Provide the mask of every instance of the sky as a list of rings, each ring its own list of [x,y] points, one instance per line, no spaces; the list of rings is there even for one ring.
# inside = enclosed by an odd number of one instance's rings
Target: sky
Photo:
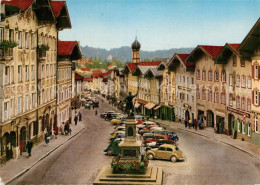
[[[78,40],[82,46],[88,45],[88,46],[108,49],[131,45],[136,36],[141,45],[141,50],[150,51],[186,47],[195,47],[200,44],[205,45],[223,45],[226,43],[239,43],[243,40],[260,16],[260,0],[66,0],[72,24],[72,29],[64,30],[60,32],[60,40]]]

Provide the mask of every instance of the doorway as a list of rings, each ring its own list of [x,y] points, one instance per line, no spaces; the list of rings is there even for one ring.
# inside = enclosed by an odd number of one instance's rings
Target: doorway
[[[229,114],[228,117],[228,135],[232,135],[233,127],[233,123],[235,119],[234,115],[233,114]]]
[[[214,113],[210,110],[208,110],[207,113],[207,126],[209,127],[213,127],[214,129]]]

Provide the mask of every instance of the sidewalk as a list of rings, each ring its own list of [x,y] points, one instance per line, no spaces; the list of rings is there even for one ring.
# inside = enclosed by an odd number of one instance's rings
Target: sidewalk
[[[195,134],[208,138],[215,141],[223,143],[232,147],[236,148],[253,156],[260,160],[260,147],[258,146],[245,141],[243,141],[236,139],[232,139],[231,136],[229,136],[222,134],[217,134],[215,133],[213,128],[211,128],[207,127],[206,129],[202,130],[196,129],[198,130],[192,129],[194,128],[189,129],[188,126],[186,129],[184,124],[163,120],[158,119],[154,120],[151,120],[172,129],[177,129],[181,130]],[[112,107],[115,111],[120,112],[122,112],[115,107]]]
[[[42,160],[61,146],[80,133],[85,127],[83,123],[84,121],[78,123],[76,127],[73,120],[71,126],[72,131],[72,135],[58,135],[58,139],[51,139],[48,145],[49,146],[46,146],[44,141],[38,145],[32,148],[32,155],[29,159],[28,156],[27,158],[28,154],[27,152],[23,152],[23,154],[17,159],[12,159],[8,161],[7,161],[5,166],[0,167],[0,184],[2,183],[7,184],[9,183],[29,170],[38,163]],[[73,110],[73,115],[72,120],[74,117],[74,112]]]

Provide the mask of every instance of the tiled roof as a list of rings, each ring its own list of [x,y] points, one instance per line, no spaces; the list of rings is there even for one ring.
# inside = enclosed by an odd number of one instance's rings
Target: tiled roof
[[[156,67],[162,62],[158,61],[152,61],[150,62],[146,62],[132,63],[126,63],[126,64],[128,67],[131,73],[135,71],[133,70],[135,70],[137,66],[156,66]]]
[[[93,82],[93,77],[85,77],[83,81]]]
[[[137,63],[126,63],[126,64],[132,74],[133,70],[134,71],[137,66]]]
[[[24,11],[28,9],[32,4],[35,0],[10,0],[12,1],[8,0],[9,1],[5,0],[0,2],[3,4],[9,5],[17,7],[22,10]]]
[[[73,50],[77,43],[77,41],[58,41],[58,55],[63,56],[67,56],[72,54]]]
[[[148,74],[148,71],[152,71],[150,72],[152,73],[154,77],[158,77],[163,75],[163,71],[161,70],[159,70],[155,68],[150,68],[147,72]]]
[[[59,16],[62,9],[64,5],[65,1],[51,1],[51,5],[53,10],[53,12],[56,18],[57,17]]]
[[[97,78],[98,77],[102,77],[103,75],[103,73],[99,70],[93,70],[92,73],[92,77]]]
[[[84,78],[84,77],[77,73],[75,73],[75,80],[83,80]]]
[[[186,58],[191,54],[176,53],[176,57],[177,56],[182,60],[180,61],[184,63],[183,64],[187,67],[191,67],[196,65],[194,63],[190,63],[186,62]]]
[[[200,45],[200,47],[202,47],[212,58],[216,58],[223,47],[224,46],[214,46],[204,45]]]
[[[234,50],[238,51],[238,47],[242,44],[232,44],[228,43],[228,45],[232,47]]]
[[[107,72],[103,73],[103,77],[105,77],[112,73],[113,70],[108,70]]]
[[[81,71],[90,71],[91,69],[87,67],[85,68],[80,68]]]

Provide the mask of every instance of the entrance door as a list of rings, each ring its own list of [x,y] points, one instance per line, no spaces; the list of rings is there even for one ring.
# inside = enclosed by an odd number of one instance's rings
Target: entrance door
[[[3,137],[3,143],[4,149],[6,156],[6,160],[8,160],[12,158],[13,156],[12,150],[11,147],[11,138],[9,133],[5,133]]]
[[[21,128],[20,133],[20,144],[22,140],[24,143],[22,146],[23,146],[23,151],[26,151],[26,127],[25,126]]]
[[[232,135],[233,125],[232,126],[234,119],[235,121],[235,119],[234,115],[230,114],[228,116],[228,134],[231,135]]]
[[[212,111],[207,111],[207,126],[210,127],[214,127],[214,115]]]

